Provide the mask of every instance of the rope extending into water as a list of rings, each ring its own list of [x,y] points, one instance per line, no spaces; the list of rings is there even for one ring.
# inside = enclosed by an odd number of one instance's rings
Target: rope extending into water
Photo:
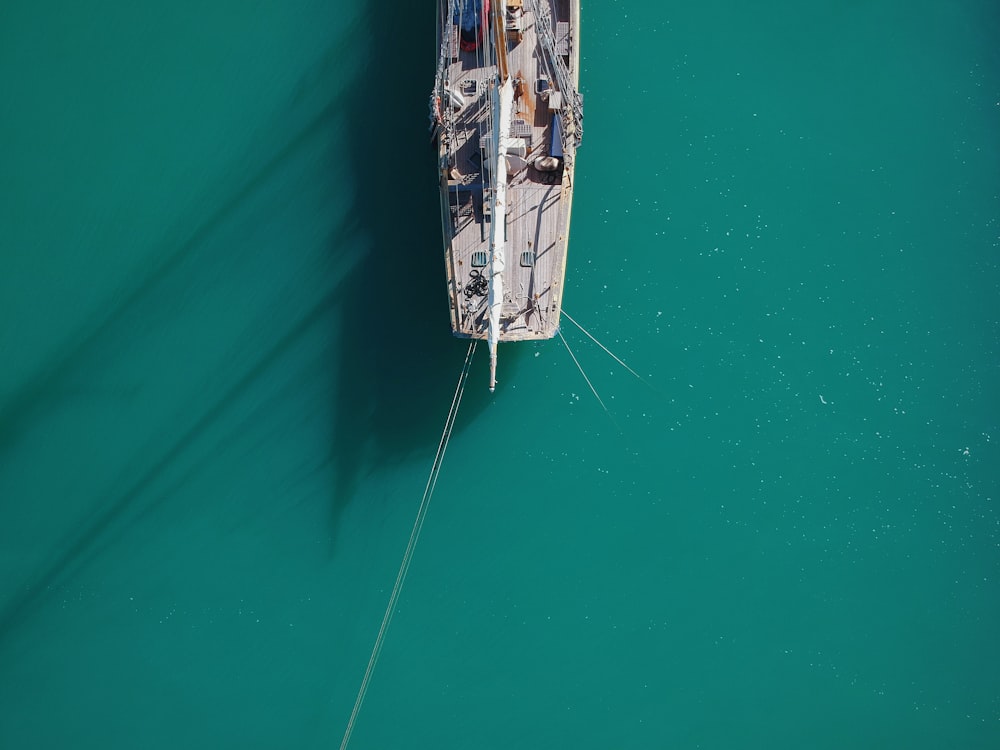
[[[582,332],[617,362],[638,379],[650,387],[653,387],[634,370],[630,367],[622,360],[612,352],[566,312],[563,308],[561,313],[568,319]]]
[[[340,750],[346,750],[352,734],[356,720],[368,690],[371,677],[381,652],[387,630],[393,617],[397,602],[410,566],[415,548],[417,544],[455,422],[471,366],[477,342],[473,340],[470,344],[435,457],[405,552],[382,621],[355,703],[340,746]]]

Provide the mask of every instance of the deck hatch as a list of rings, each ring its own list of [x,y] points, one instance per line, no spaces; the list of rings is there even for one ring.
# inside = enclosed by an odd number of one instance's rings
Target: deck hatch
[[[528,251],[523,251],[520,256],[520,265],[523,267],[530,267],[534,266],[535,262],[535,252],[530,250]]]
[[[471,256],[471,263],[473,267],[485,267],[488,262],[488,253],[485,251],[474,251]]]

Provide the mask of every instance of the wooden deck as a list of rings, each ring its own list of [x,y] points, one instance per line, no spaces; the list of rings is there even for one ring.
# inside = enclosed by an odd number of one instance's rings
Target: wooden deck
[[[516,140],[508,155],[509,173],[505,216],[490,216],[491,196],[483,146],[490,142],[491,109],[487,90],[496,80],[496,67],[478,62],[479,51],[462,51],[457,41],[457,28],[450,26],[451,63],[447,72],[451,90],[458,92],[463,102],[455,114],[454,136],[450,143],[440,143],[442,210],[448,288],[453,332],[460,337],[486,338],[488,313],[485,278],[489,271],[491,221],[506,220],[505,296],[501,321],[501,342],[552,338],[558,329],[566,265],[575,153],[567,148],[560,172],[538,172],[532,165],[533,159],[550,154],[553,134],[551,103],[559,104],[560,95],[537,42],[536,19],[526,10],[517,18],[522,0],[506,0],[507,55],[509,72],[515,83],[514,116],[510,136]],[[578,75],[578,4],[573,0],[540,0],[551,7],[553,31],[562,46],[574,83]]]

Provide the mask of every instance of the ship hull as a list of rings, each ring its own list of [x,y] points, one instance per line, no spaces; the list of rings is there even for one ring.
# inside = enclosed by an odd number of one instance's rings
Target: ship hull
[[[558,332],[565,282],[577,150],[582,132],[582,100],[579,95],[579,0],[508,0],[500,9],[482,0],[438,0],[438,75],[430,107],[437,151],[445,273],[452,331],[457,336],[506,342],[549,339]],[[510,120],[498,125],[499,100],[505,79],[513,85]],[[504,261],[496,263],[498,245]]]

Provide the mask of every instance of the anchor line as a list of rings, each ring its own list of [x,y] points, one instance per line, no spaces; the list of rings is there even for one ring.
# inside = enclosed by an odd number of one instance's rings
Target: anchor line
[[[615,426],[618,431],[622,432],[621,428],[602,399],[573,352],[561,331],[557,329],[557,332],[571,358],[604,411]]]
[[[567,313],[565,309],[562,309],[562,314],[574,324],[581,331],[619,364],[638,379],[652,389],[654,387],[622,360],[612,352],[580,324]]]
[[[477,342],[473,340],[470,344],[432,466],[411,533],[366,669],[361,685],[340,746],[340,750],[346,750],[355,726],[356,721],[367,692],[372,675],[382,650],[386,633],[395,613],[397,602],[409,570],[412,559],[425,519],[455,422],[470,370]]]

